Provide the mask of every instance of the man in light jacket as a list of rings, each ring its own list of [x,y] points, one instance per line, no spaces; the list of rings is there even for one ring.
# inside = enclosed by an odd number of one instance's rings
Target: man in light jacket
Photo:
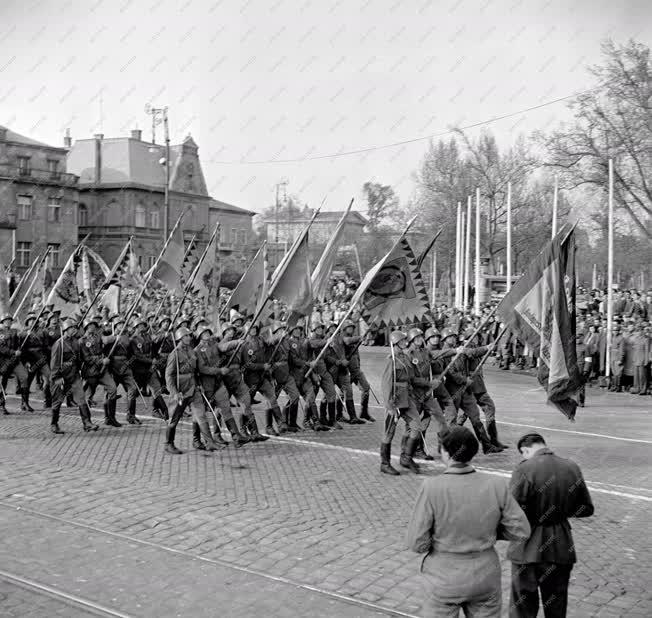
[[[407,533],[407,545],[411,551],[426,554],[421,561],[421,570],[426,588],[427,615],[447,617],[457,616],[461,608],[467,616],[482,617],[499,617],[501,613],[501,573],[499,559],[494,547],[497,540],[525,541],[530,535],[530,526],[524,513],[511,495],[507,481],[500,477],[478,472],[469,463],[478,451],[478,442],[470,431],[463,427],[453,427],[441,439],[441,457],[447,468],[443,474],[425,481],[419,492]]]

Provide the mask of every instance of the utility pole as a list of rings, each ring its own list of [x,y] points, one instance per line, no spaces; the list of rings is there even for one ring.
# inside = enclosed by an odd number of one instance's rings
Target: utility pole
[[[279,237],[280,217],[279,210],[280,204],[279,195],[279,191],[282,186],[283,190],[284,201],[287,206],[287,193],[286,188],[288,183],[288,179],[283,179],[278,183],[276,185],[275,216],[275,245],[277,257],[278,259],[279,249]],[[288,238],[289,236],[289,213],[288,211]]]
[[[170,210],[169,205],[170,164],[170,143],[168,117],[168,107],[159,108],[155,108],[148,104],[145,107],[145,113],[152,115],[152,144],[156,144],[156,126],[162,123],[164,129],[165,151],[165,156],[159,159],[159,163],[165,166],[164,208],[163,213],[163,227],[162,234],[164,243],[168,236]]]

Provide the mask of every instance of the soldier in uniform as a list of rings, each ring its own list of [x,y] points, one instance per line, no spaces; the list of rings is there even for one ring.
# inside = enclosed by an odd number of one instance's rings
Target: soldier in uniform
[[[622,392],[621,382],[625,358],[625,343],[624,338],[621,333],[620,325],[614,322],[613,325],[613,334],[611,339],[610,354],[611,385],[609,391]]]
[[[646,395],[647,391],[647,367],[649,360],[649,351],[650,343],[648,338],[644,332],[642,326],[639,325],[636,329],[631,338],[632,354],[632,360],[634,367],[634,383],[633,388],[630,392],[633,394]]]
[[[220,366],[223,353],[220,349],[220,345],[209,326],[205,324],[196,331],[196,337],[199,341],[195,349],[198,363],[199,383],[203,391],[204,404],[214,422],[213,438],[216,442],[225,443],[221,435],[221,431],[216,414],[220,413],[232,437],[234,447],[239,448],[250,441],[239,433],[231,410],[230,397],[223,380],[229,372],[229,368]],[[234,347],[224,343],[223,348],[225,352]],[[229,343],[237,345],[237,341]]]
[[[483,453],[488,454],[502,452],[499,448],[493,446],[481,421],[477,403],[472,390],[473,381],[470,377],[469,360],[470,358],[483,356],[487,349],[486,346],[472,349],[465,349],[454,359],[451,367],[446,375],[445,385],[452,397],[457,409],[461,409],[470,420],[477,438],[482,446]],[[443,349],[456,349],[458,336],[452,329],[445,329],[442,333]]]
[[[454,404],[451,396],[444,384],[444,380],[441,376],[446,367],[447,363],[454,355],[455,351],[451,349],[445,350],[441,350],[441,336],[437,328],[429,327],[424,334],[427,349],[430,353],[431,371],[433,379],[433,394],[437,402],[442,410],[447,423],[450,427],[455,422],[457,415],[457,410]]]
[[[320,403],[320,408],[319,421],[321,425],[329,428],[342,429],[336,418],[336,394],[335,387],[331,373],[328,371],[326,363],[323,356],[317,361],[317,357],[327,341],[324,336],[324,325],[316,321],[312,326],[312,335],[308,340],[308,348],[312,350],[314,366],[311,375],[315,389],[315,395],[320,387],[322,389],[324,396]]]
[[[158,375],[154,368],[155,345],[148,331],[148,322],[143,318],[138,318],[135,322],[135,332],[130,340],[129,347],[133,376],[140,393],[145,393],[149,388],[152,398],[152,415],[168,421],[169,416],[167,406],[162,396],[162,385]]]
[[[366,421],[375,422],[375,420],[369,413],[369,398],[371,388],[364,373],[361,368],[359,351],[359,347],[362,342],[362,337],[358,336],[354,336],[355,328],[354,321],[348,320],[343,325],[342,329],[346,358],[349,364],[350,383],[357,385],[361,392],[360,407],[360,413],[359,418]],[[347,398],[353,400],[353,392],[347,393]]]
[[[399,416],[405,420],[407,436],[405,452],[401,454],[401,465],[418,473],[419,468],[412,458],[420,438],[421,422],[416,406],[410,396],[410,384],[413,374],[413,365],[407,351],[408,343],[406,334],[400,331],[393,331],[390,335],[390,343],[392,351],[384,371],[382,380],[384,401],[386,410],[383,435],[380,447],[381,464],[380,469],[382,473],[393,475],[401,474],[391,465],[391,445],[394,437]]]
[[[303,336],[303,327],[298,324],[290,329],[288,357],[289,370],[296,385],[298,391],[303,398],[305,403],[304,428],[312,427],[315,431],[325,431],[329,428],[320,421],[315,399],[315,394],[312,379],[306,376],[307,370],[313,366],[311,362],[312,350],[307,339]]]
[[[172,320],[167,316],[163,316],[158,319],[157,330],[153,338],[153,356],[154,358],[152,367],[158,378],[162,386],[162,393],[166,393],[165,376],[165,372],[168,356],[175,347],[173,334],[169,328]],[[156,412],[153,416],[160,416]]]
[[[11,327],[13,322],[13,316],[6,314],[0,317],[0,411],[5,415],[9,414],[5,406],[5,396],[8,380],[13,375],[17,382],[18,392],[22,394],[26,388],[27,382],[27,372],[21,361],[21,356],[20,341],[17,332]]]
[[[259,328],[258,324],[252,324],[249,329],[249,334],[241,348],[240,357],[244,380],[250,392],[250,397],[254,397],[256,392],[260,392],[267,402],[266,417],[266,433],[273,435],[280,435],[273,426],[274,419],[282,433],[288,430],[283,420],[274,389],[269,376],[272,366],[267,360],[267,354],[265,342],[259,335]]]
[[[58,425],[60,409],[68,390],[72,393],[73,399],[78,405],[84,431],[96,431],[99,427],[92,423],[90,410],[84,396],[81,374],[81,358],[79,342],[76,338],[77,332],[77,324],[72,320],[66,320],[61,327],[62,335],[52,347],[50,363],[52,386],[52,404],[51,427],[52,433],[59,434],[63,433]]]
[[[175,331],[176,348],[168,355],[166,370],[166,383],[171,396],[176,404],[166,431],[166,452],[173,454],[180,454],[181,452],[174,444],[176,429],[185,409],[189,406],[194,420],[199,426],[208,451],[215,451],[224,448],[224,444],[218,444],[213,440],[199,386],[196,382],[198,359],[192,347],[192,333],[187,327],[181,327]]]
[[[117,389],[114,381],[108,370],[109,360],[105,355],[103,337],[98,333],[99,325],[96,318],[90,318],[84,325],[84,336],[79,339],[81,367],[81,375],[85,382],[86,393],[94,393],[98,385],[102,385],[105,393],[104,410],[106,426],[120,427],[123,425],[117,421],[116,416]]]
[[[21,343],[23,347],[23,357],[29,365],[29,368],[25,387],[22,391],[22,410],[33,411],[29,403],[29,396],[32,382],[37,375],[41,379],[44,397],[45,408],[50,410],[52,403],[50,380],[49,358],[44,352],[44,345],[43,340],[45,335],[44,330],[34,323],[36,321],[36,315],[29,313],[25,320],[25,332],[21,339]],[[30,331],[33,324],[34,328]]]
[[[112,321],[113,335],[105,338],[105,348],[110,357],[109,369],[117,387],[122,386],[127,395],[128,402],[127,423],[140,425],[141,421],[136,416],[136,402],[138,395],[138,388],[134,379],[131,367],[131,361],[130,338],[124,331],[120,335],[125,320],[119,316],[114,316]],[[113,353],[110,352],[113,347]]]

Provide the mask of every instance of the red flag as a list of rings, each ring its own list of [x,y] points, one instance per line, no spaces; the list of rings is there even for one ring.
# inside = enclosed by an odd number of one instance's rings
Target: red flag
[[[515,284],[497,308],[497,314],[503,322],[509,326],[519,339],[530,346],[541,361],[538,378],[546,390],[549,401],[571,420],[575,417],[577,402],[572,398],[581,386],[581,378],[576,358],[574,300],[575,278],[574,267],[574,233],[565,226],[531,263],[525,273]]]

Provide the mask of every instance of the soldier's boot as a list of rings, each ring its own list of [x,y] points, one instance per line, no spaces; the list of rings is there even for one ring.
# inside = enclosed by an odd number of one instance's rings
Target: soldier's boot
[[[500,453],[502,450],[492,444],[488,435],[481,421],[479,420],[472,424],[474,432],[478,440],[482,446],[483,453],[486,454]]]
[[[333,401],[331,402],[327,402],[328,418],[328,425],[334,429],[339,430],[343,429],[337,420],[336,408],[337,402]]]
[[[227,428],[231,434],[232,442],[235,448],[239,448],[249,442],[248,437],[242,436],[238,430],[235,419],[232,418],[225,421]]]
[[[269,438],[269,436],[265,436],[260,434],[259,432],[255,415],[251,412],[249,416],[247,421],[247,425],[249,432],[249,434],[253,442],[258,442],[267,441]]]
[[[129,424],[142,425],[141,421],[136,417],[136,399],[131,399],[128,405],[127,421]]]
[[[314,420],[318,420],[318,414],[315,404],[311,405],[306,405],[304,412],[304,419],[301,427],[305,430],[312,429],[313,427]]]
[[[86,403],[82,403],[79,407],[80,415],[82,419],[83,428],[85,432],[90,431],[95,431],[99,429],[99,426],[93,423],[91,419],[91,413],[89,408]]]
[[[176,432],[176,427],[168,426],[166,430],[166,437],[165,452],[172,454],[180,454],[183,452],[176,447],[174,443]]]
[[[335,421],[340,422],[349,423],[349,420],[344,418],[343,414],[344,406],[342,401],[339,396],[336,399],[336,414]]]
[[[306,409],[306,414],[312,418],[311,426],[314,431],[329,431],[330,427],[328,426],[326,406],[324,406],[324,411],[322,416],[317,407],[316,402],[312,402]]]
[[[29,402],[29,395],[30,393],[27,387],[23,387],[21,391],[21,401],[22,399],[21,408],[22,411],[32,412],[35,410],[31,406]]]
[[[222,445],[228,446],[228,442],[222,437],[221,432],[221,427],[216,419],[214,426],[214,430],[212,433],[212,437],[215,442]]]
[[[154,415],[165,420],[169,420],[169,413],[167,405],[162,395],[158,395],[154,400],[154,404],[160,415],[156,414]]]
[[[266,424],[266,428],[265,430],[268,435],[278,436],[279,432],[274,428],[274,417],[275,415],[273,409],[269,408],[265,411]]]
[[[43,391],[44,395],[44,405],[46,410],[51,409],[52,405],[52,399],[51,388],[49,384],[48,385],[44,387]]]
[[[369,392],[363,392],[361,397],[360,408],[361,406],[360,418],[366,421],[371,422],[375,422],[375,419],[370,415],[368,410],[369,408]]]
[[[204,419],[197,423],[205,442],[205,450],[210,451],[215,451],[222,450],[226,448],[226,444],[223,440],[221,444],[214,440],[210,429],[208,421]]]
[[[401,473],[391,465],[391,443],[386,444],[381,442],[380,449],[380,454],[381,462],[380,469],[381,473],[397,476]]]
[[[294,433],[301,431],[301,429],[297,423],[298,412],[299,406],[299,401],[297,400],[290,404],[289,409],[288,427],[288,431]]]
[[[240,434],[245,437],[250,441],[253,441],[249,433],[248,418],[245,414],[240,414]]]
[[[325,399],[321,399],[319,406],[319,411],[318,415],[315,415],[315,422],[319,421],[322,426],[331,427],[331,421],[328,415],[327,408],[327,402]]]
[[[193,421],[192,425],[193,443],[193,448],[197,450],[206,450],[206,447],[202,441],[202,432],[199,424]]]
[[[487,433],[492,444],[494,446],[503,450],[509,448],[508,446],[500,442],[498,438],[497,427],[495,420],[486,422],[487,429]]]
[[[434,457],[426,452],[424,443],[425,439],[425,432],[423,432],[418,439],[417,443],[417,447],[414,454],[416,458],[428,461],[433,461]]]
[[[64,432],[60,429],[58,424],[59,420],[60,409],[60,405],[59,405],[52,408],[51,415],[51,424],[50,428],[52,433],[57,434],[63,434]]]
[[[122,427],[122,423],[119,422],[116,417],[117,399],[113,398],[113,399],[109,400],[110,408],[110,414],[111,426],[116,427]]]
[[[417,446],[418,438],[410,438],[409,435],[405,441],[405,451],[401,453],[400,460],[400,465],[418,474],[420,470],[419,466],[414,462],[413,457]]]
[[[622,376],[617,376],[615,380],[616,384],[615,392],[622,392],[621,377]]]
[[[365,422],[359,418],[357,416],[355,408],[355,404],[353,399],[347,399],[345,402],[350,424],[355,424],[353,425],[361,424],[365,424]]]
[[[288,429],[289,411],[289,407],[290,406],[286,405],[283,412],[281,412],[280,407],[277,405],[272,408],[271,409],[278,428],[278,433],[282,434],[287,433]]]
[[[66,406],[69,408],[75,407],[75,402],[73,397],[70,393],[66,395]]]
[[[103,405],[104,413],[104,424],[108,426],[112,426],[111,417],[111,410],[110,401],[105,401]]]

